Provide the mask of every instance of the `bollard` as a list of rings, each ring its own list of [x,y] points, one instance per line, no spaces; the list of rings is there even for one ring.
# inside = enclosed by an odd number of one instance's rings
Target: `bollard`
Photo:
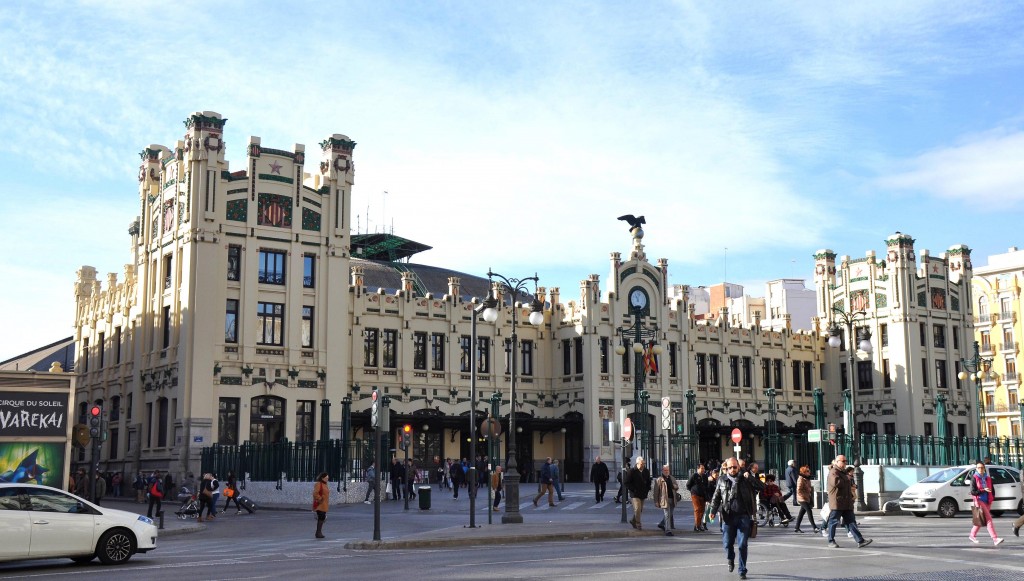
[[[157,514],[159,521],[158,529],[163,531],[164,527],[164,511],[160,510]]]

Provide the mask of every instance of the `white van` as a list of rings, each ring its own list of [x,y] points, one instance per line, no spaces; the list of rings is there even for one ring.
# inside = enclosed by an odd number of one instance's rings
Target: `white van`
[[[899,502],[901,510],[913,513],[916,517],[923,517],[929,513],[937,513],[940,517],[951,518],[961,511],[969,511],[974,499],[971,493],[971,478],[975,473],[975,465],[966,465],[941,470],[908,487],[901,495]],[[991,465],[986,466],[994,484],[994,500],[991,507],[992,515],[996,517],[1001,516],[1004,511],[1015,511],[1019,514],[1024,514],[1024,499],[1022,493],[1020,472],[1014,468],[1006,466]]]

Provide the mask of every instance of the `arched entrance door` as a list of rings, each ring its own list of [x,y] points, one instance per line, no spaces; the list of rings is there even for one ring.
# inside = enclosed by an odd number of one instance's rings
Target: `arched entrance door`
[[[279,397],[271,396],[259,396],[251,399],[250,406],[250,434],[249,441],[253,443],[268,444],[280,442],[285,436],[285,400]]]
[[[697,428],[699,436],[699,441],[698,450],[700,462],[704,463],[723,460],[723,456],[720,432],[721,424],[718,420],[711,418],[699,420]]]

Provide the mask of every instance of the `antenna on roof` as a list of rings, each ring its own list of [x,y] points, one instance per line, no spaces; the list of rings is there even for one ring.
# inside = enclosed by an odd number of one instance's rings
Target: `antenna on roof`
[[[383,233],[387,233],[386,208],[386,198],[389,192],[385,190],[382,196],[382,215],[380,223],[382,224],[384,228]]]

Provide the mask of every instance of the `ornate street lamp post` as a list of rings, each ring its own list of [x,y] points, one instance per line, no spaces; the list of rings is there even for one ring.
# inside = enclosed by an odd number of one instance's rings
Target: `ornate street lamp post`
[[[977,402],[977,437],[982,437],[982,431],[983,421],[982,417],[983,411],[983,403],[981,395],[982,391],[982,382],[984,378],[996,379],[996,373],[989,370],[994,359],[980,357],[979,341],[973,341],[973,356],[969,359],[961,359],[963,370],[957,374],[958,379],[964,380],[969,377],[975,381],[976,390],[975,391]]]
[[[828,342],[831,347],[836,348],[843,346],[842,333],[843,329],[839,326],[840,322],[844,324],[846,332],[845,336],[850,343],[846,347],[848,358],[847,373],[849,377],[848,388],[850,394],[851,410],[847,422],[846,430],[851,438],[851,454],[854,460],[856,486],[857,490],[856,499],[856,510],[861,511],[865,510],[863,484],[863,473],[861,466],[856,404],[856,396],[857,386],[854,377],[856,373],[855,364],[857,347],[868,355],[872,353],[871,334],[866,327],[861,329],[857,336],[858,343],[853,343],[855,322],[859,319],[863,320],[867,319],[866,311],[857,311],[849,313],[838,307],[832,307],[832,313],[835,318],[829,326],[829,337]]]
[[[519,295],[528,296],[525,285],[532,281],[535,287],[534,297],[531,303],[530,324],[538,326],[544,322],[543,306],[536,298],[536,284],[539,279],[537,275],[520,279],[509,278],[489,270],[487,274],[493,285],[495,277],[506,290],[511,302],[512,310],[512,329],[510,340],[511,353],[509,362],[511,394],[508,432],[509,444],[506,474],[504,478],[506,498],[506,510],[502,516],[502,524],[523,523],[523,517],[519,510],[519,486],[520,476],[517,460],[516,440],[517,434],[515,425],[517,400],[516,391],[517,365],[517,312],[516,299]],[[494,305],[484,309],[483,316],[485,321],[493,323],[498,319],[498,309]]]
[[[653,343],[657,336],[657,325],[647,329],[643,324],[643,312],[646,307],[646,295],[635,294],[630,298],[634,320],[633,325],[627,328],[618,327],[621,342],[615,349],[616,354],[622,356],[626,353],[625,342],[632,342],[632,350],[634,354],[634,406],[635,418],[638,422],[636,429],[639,436],[640,450],[640,455],[650,461],[649,452],[653,447],[653,435],[647,425],[648,415],[647,410],[648,392],[643,388],[646,371],[643,361],[643,355],[646,343]],[[661,346],[655,344],[652,351],[656,355],[660,355],[662,351]]]

